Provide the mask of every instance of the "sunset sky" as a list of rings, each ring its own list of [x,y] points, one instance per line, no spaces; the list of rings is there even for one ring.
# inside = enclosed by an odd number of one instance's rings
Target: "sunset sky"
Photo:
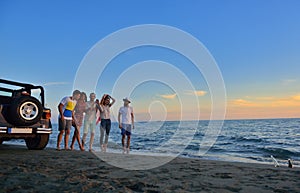
[[[242,1],[236,0],[220,1],[214,0],[200,1],[196,0],[186,1],[181,0],[125,1],[41,1],[1,0],[0,5],[0,78],[25,82],[40,84],[45,87],[47,105],[53,110],[53,120],[57,115],[57,105],[62,97],[71,94],[75,77],[80,64],[90,49],[99,41],[114,32],[127,27],[144,24],[158,24],[171,26],[187,32],[199,40],[209,51],[216,61],[223,77],[227,96],[227,119],[278,118],[300,117],[300,11],[300,0],[248,0]],[[196,90],[189,90],[179,81],[175,83],[177,92],[169,86],[158,81],[148,81],[137,86],[131,94],[132,102],[138,120],[150,120],[150,113],[153,120],[176,120],[180,118],[182,104],[188,109],[186,119],[193,119],[193,114],[200,109],[200,119],[209,119],[211,111],[211,94],[204,76],[194,68],[192,63],[182,56],[167,49],[150,46],[128,50],[112,60],[99,79],[95,92],[98,98],[104,93],[111,93],[114,86],[119,77],[130,67],[140,62],[152,60],[157,61],[163,61],[173,65],[189,78]],[[118,102],[114,108],[115,113],[119,107],[123,96],[115,96]],[[164,76],[172,78],[175,74],[167,71]],[[192,102],[191,97],[197,98],[199,105]],[[86,77],[86,83],[97,77]],[[161,69],[154,68],[153,73]],[[138,71],[135,76],[142,76]],[[178,95],[182,96],[179,101]]]

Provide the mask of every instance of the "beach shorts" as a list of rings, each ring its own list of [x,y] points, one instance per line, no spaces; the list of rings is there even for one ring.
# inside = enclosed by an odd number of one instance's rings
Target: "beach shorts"
[[[72,125],[72,120],[66,120],[62,121],[60,117],[58,121],[59,123],[58,131],[59,129],[59,131],[66,130],[70,130]]]
[[[89,129],[91,130],[91,133],[95,133],[96,127],[96,120],[84,120],[84,134],[87,134]]]
[[[125,135],[130,136],[131,134],[131,124],[122,124],[123,128],[121,130],[121,135]]]

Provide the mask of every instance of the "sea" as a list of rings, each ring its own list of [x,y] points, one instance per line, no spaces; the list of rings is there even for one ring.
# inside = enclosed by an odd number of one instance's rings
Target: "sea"
[[[174,121],[140,122],[136,123],[135,128],[132,132],[131,143],[131,154],[144,154],[162,156],[169,155],[190,158],[194,158],[235,162],[274,164],[274,160],[270,157],[272,156],[277,160],[280,166],[287,167],[289,158],[295,167],[300,167],[300,119],[297,118],[293,119],[268,119],[246,120],[225,120],[222,127],[209,133],[209,125],[210,121]],[[120,130],[117,123],[113,123],[109,137],[108,152],[121,152],[121,139]],[[58,125],[53,123],[53,130],[47,147],[56,148],[56,144],[58,131]],[[97,126],[93,148],[96,151],[100,151],[100,125]],[[15,144],[25,144],[24,140],[15,140],[8,142]],[[86,148],[88,150],[89,134],[87,140]],[[74,149],[79,149],[77,142]],[[81,127],[81,137],[83,131]],[[202,150],[205,145],[205,151]]]

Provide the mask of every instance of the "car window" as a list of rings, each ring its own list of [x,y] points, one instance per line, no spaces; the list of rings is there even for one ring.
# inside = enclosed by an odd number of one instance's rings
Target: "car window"
[[[12,94],[8,92],[0,91],[0,96],[6,96],[11,97]]]

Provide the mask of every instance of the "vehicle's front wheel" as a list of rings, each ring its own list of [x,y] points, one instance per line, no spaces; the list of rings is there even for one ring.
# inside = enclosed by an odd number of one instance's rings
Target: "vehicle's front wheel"
[[[42,135],[38,135],[35,137],[31,138],[27,138],[25,139],[26,145],[29,150],[40,150],[44,149],[47,145],[49,140],[49,134],[40,134]]]

